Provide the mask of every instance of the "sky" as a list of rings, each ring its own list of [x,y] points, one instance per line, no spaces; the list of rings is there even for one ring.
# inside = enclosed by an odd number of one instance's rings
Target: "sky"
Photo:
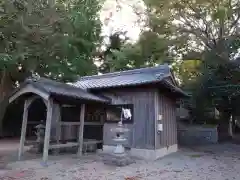
[[[102,10],[100,14],[101,20],[103,23],[103,35],[108,35],[113,33],[117,31],[127,31],[127,35],[132,41],[136,41],[138,38],[141,31],[141,24],[137,23],[137,22],[140,18],[144,18],[143,14],[140,16],[135,13],[134,9],[135,9],[139,12],[144,12],[144,5],[142,1],[143,0],[106,0],[106,1],[103,6]]]

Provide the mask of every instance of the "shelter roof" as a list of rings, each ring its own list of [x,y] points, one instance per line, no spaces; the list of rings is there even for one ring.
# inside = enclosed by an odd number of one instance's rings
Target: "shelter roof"
[[[42,78],[42,77],[38,79],[30,78],[20,85],[20,87],[15,90],[12,95],[10,99],[10,103],[11,102],[19,96],[28,93],[32,93],[36,92],[46,99],[50,96],[53,95],[68,97],[80,100],[90,101],[106,103],[108,102],[108,100],[102,97],[97,96],[82,89],[63,83],[44,78]]]

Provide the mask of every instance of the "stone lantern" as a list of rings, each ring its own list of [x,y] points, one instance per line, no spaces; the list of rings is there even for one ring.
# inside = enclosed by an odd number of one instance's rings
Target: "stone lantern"
[[[124,127],[122,121],[123,123],[123,118],[126,119],[131,119],[131,113],[129,109],[126,109],[122,108],[121,119],[118,123],[117,127],[116,128],[112,128],[111,131],[115,133],[116,133],[116,135],[114,139],[113,137],[113,141],[117,144],[115,149],[114,152],[115,155],[123,155],[125,154],[125,150],[123,146],[124,142],[128,141],[127,140],[125,136],[124,138],[125,132],[126,134],[129,130],[129,129]]]
[[[118,122],[117,127],[111,129],[112,132],[116,133],[116,135],[113,139],[113,140],[116,144],[116,146],[114,150],[111,154],[105,155],[104,159],[104,163],[107,164],[115,165],[120,166],[125,166],[130,164],[134,162],[133,158],[129,157],[127,153],[125,153],[125,149],[123,146],[124,142],[128,141],[127,140],[126,136],[124,136],[129,130],[129,129],[123,126],[123,118],[126,119],[131,119],[132,115],[131,116],[131,111],[128,109],[126,109],[122,108],[121,116],[121,120]]]
[[[44,142],[45,132],[45,126],[43,125],[43,121],[41,121],[40,124],[39,123],[36,127],[35,125],[36,132],[35,133],[37,137],[36,143],[37,141],[37,149],[38,153],[42,153],[43,151]]]

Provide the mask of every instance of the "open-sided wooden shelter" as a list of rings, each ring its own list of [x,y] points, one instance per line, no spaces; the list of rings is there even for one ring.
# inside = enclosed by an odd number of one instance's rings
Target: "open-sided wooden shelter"
[[[48,79],[42,78],[37,79],[28,79],[14,92],[10,98],[9,103],[20,97],[25,99],[22,125],[21,132],[20,147],[18,156],[20,160],[23,153],[23,149],[26,135],[26,131],[28,119],[28,111],[32,103],[36,100],[40,98],[44,103],[47,109],[45,134],[44,145],[43,157],[43,161],[46,162],[48,158],[48,150],[61,147],[66,147],[79,146],[78,154],[81,155],[82,151],[83,143],[83,134],[84,122],[85,108],[86,104],[98,104],[100,105],[108,102],[107,100],[89,93],[84,90],[65,84],[57,82]],[[79,109],[80,114],[79,118],[79,122],[71,123],[72,122],[66,123],[61,122],[61,114],[60,107],[64,104],[73,105]],[[61,144],[60,142],[62,133],[61,130],[61,125],[79,126],[78,135],[75,137],[79,140],[75,143],[67,143]],[[55,142],[55,144],[49,146],[50,140]]]

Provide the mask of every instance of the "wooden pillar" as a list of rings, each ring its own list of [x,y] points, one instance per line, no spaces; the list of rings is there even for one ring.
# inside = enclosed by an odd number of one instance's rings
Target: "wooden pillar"
[[[53,103],[52,99],[49,99],[47,105],[47,116],[46,123],[45,132],[44,145],[43,158],[43,162],[46,163],[48,159],[49,142],[50,141],[51,129],[51,124],[53,112]]]
[[[57,114],[56,112],[57,115],[56,120],[57,124],[56,129],[56,136],[57,144],[59,144],[61,139],[61,113],[60,106],[58,103],[56,108]]]
[[[80,116],[80,120],[79,133],[79,137],[78,141],[79,143],[78,156],[81,156],[82,155],[83,143],[83,138],[84,128],[84,124],[85,108],[85,104],[82,104],[81,107]]]
[[[27,125],[28,115],[29,108],[32,103],[33,102],[37,99],[42,97],[40,97],[36,95],[37,96],[34,96],[26,100],[25,101],[24,107],[23,118],[22,122],[21,135],[19,149],[18,156],[18,158],[20,161],[24,150],[24,146],[26,134]],[[45,101],[44,99],[44,102],[46,105]]]
[[[56,127],[56,138],[55,136],[56,140],[56,143],[59,144],[60,144],[61,136],[61,113],[60,106],[59,104],[55,104],[55,116],[57,116],[53,118],[56,118],[56,125],[55,123]],[[57,154],[59,153],[59,149],[57,149],[54,151],[56,155]]]
[[[26,133],[27,125],[28,114],[29,100],[25,100],[24,108],[23,117],[22,123],[21,134],[19,149],[18,154],[18,160],[21,160],[22,155],[24,150],[24,146]]]

